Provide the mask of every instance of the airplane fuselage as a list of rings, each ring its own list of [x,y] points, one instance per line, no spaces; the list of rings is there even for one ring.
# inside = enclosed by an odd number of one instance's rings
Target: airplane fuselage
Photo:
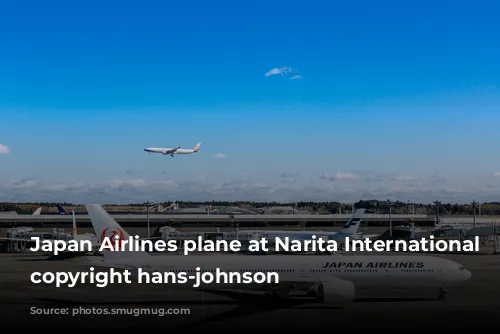
[[[182,154],[191,154],[196,152],[192,149],[186,149],[178,148],[180,149],[170,148],[158,148],[150,147],[143,150],[150,153],[157,153],[166,155],[175,154],[173,155]]]
[[[280,282],[275,289],[284,284],[293,285],[296,290],[307,290],[319,282],[325,282],[335,280],[343,280],[351,282],[357,287],[434,287],[449,286],[470,279],[471,273],[456,262],[436,257],[421,256],[324,256],[319,258],[308,256],[207,256],[152,256],[126,261],[128,270],[132,270],[140,268],[144,271],[153,272],[170,272],[177,273],[184,272],[193,277],[197,272],[196,268],[200,266],[201,272],[210,272],[214,273],[217,268],[224,272],[278,273]],[[272,290],[272,285],[260,284],[246,284],[238,283],[226,284],[220,283],[205,284],[200,288],[266,290]],[[106,260],[107,265],[119,267],[125,262],[121,260]],[[186,288],[192,288],[192,284],[179,284]]]
[[[288,237],[292,239],[299,240],[312,240],[314,235],[318,239],[323,239],[345,241],[345,237],[350,237],[357,238],[357,234],[361,220],[364,214],[365,209],[358,209],[349,220],[347,224],[345,224],[339,232],[308,231],[285,231],[283,230],[275,231],[262,230],[258,231],[252,231],[262,234],[264,238],[270,239],[279,238],[283,238]],[[252,232],[250,231],[240,231],[243,232]]]
[[[93,261],[85,265],[108,272],[111,268],[128,270],[140,278],[147,276],[158,276],[163,284],[176,284],[183,289],[234,289],[268,291],[285,296],[292,291],[304,291],[315,296],[317,300],[329,304],[344,304],[352,301],[357,287],[367,286],[372,287],[440,287],[439,299],[444,298],[443,287],[456,284],[471,279],[471,273],[458,263],[438,257],[413,255],[396,256],[388,255],[305,256],[293,255],[281,256],[277,255],[255,256],[201,255],[152,256],[143,251],[111,251],[103,250],[104,261]],[[86,207],[97,235],[104,235],[111,230],[125,241],[131,238],[112,217],[99,205],[93,204]],[[215,280],[203,280],[201,286],[197,280],[205,275]],[[163,280],[166,275],[179,281]],[[254,276],[248,281],[243,281],[249,274]],[[272,278],[271,282],[265,280],[266,276]],[[343,229],[354,226],[349,223]],[[352,220],[359,223],[359,217]]]
[[[299,240],[304,239],[311,239],[313,235],[314,237],[328,239],[332,238],[340,232],[328,232],[314,231],[310,232],[306,231],[271,231],[264,230],[260,231],[251,231],[254,232],[262,233],[264,238],[273,239],[277,237],[281,238],[288,237]],[[344,237],[349,235],[343,233]],[[239,231],[242,232],[251,232],[249,231]]]

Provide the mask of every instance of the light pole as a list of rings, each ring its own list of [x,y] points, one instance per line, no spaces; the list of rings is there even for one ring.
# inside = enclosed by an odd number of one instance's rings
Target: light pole
[[[387,202],[389,206],[389,218],[390,236],[392,239],[393,234],[392,221],[392,202],[389,200],[387,200]]]
[[[440,201],[436,201],[434,202],[436,206],[436,221],[439,225],[440,221],[439,212],[439,207],[441,204],[441,202]]]
[[[149,208],[150,203],[148,202],[146,203],[147,207],[147,238],[150,238],[150,217],[149,212],[150,206]]]
[[[146,201],[147,209],[147,237],[150,238],[150,208],[153,208],[159,204],[160,203],[153,203],[148,201],[147,203]],[[152,204],[154,205],[151,205]]]
[[[478,203],[474,200],[472,203],[473,209],[473,227],[476,227],[476,207]]]
[[[150,201],[146,202],[147,208],[146,210],[147,214],[147,237],[150,238],[150,209],[154,209],[155,207],[159,210],[163,210],[163,208],[159,208],[163,205],[159,202],[148,202]]]

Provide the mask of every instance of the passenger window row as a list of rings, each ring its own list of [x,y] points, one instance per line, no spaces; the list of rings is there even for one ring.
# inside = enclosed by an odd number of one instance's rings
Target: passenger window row
[[[357,272],[378,272],[378,269],[321,269],[310,269],[309,272],[337,272],[335,273],[344,272],[350,272],[348,273]],[[286,269],[266,270],[258,270],[254,269],[246,270],[242,269],[238,272],[295,272],[295,270]],[[434,272],[434,269],[400,269],[401,272]],[[171,272],[196,272],[196,270],[171,270]],[[202,270],[199,272],[217,272],[213,269],[208,270]]]

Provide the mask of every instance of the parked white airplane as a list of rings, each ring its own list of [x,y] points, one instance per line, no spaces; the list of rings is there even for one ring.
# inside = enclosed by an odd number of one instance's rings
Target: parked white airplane
[[[201,143],[197,143],[194,147],[193,149],[184,149],[179,147],[175,148],[161,148],[149,147],[144,149],[144,151],[151,153],[159,153],[165,155],[170,155],[173,157],[178,154],[190,154],[198,152],[200,149]]]
[[[274,231],[264,230],[255,231],[249,230],[243,230],[239,232],[258,232],[262,233],[265,238],[273,239],[277,237],[281,238],[288,237],[292,239],[299,240],[310,240],[314,236],[325,239],[332,240],[340,241],[345,240],[346,237],[355,238],[359,237],[358,232],[362,218],[365,212],[365,209],[358,209],[353,215],[350,219],[342,228],[339,232],[310,231],[297,231],[275,230]]]
[[[90,240],[92,244],[92,248],[96,254],[97,252],[98,254],[98,249],[100,245],[100,244],[99,240],[95,234],[90,233],[78,234],[77,228],[76,225],[76,219],[74,211],[72,211],[73,220],[72,233],[71,232],[72,237],[73,238],[69,240],[81,241],[84,240]]]
[[[134,272],[139,269],[150,272],[168,272],[175,273],[184,272],[191,276],[197,273],[197,266],[204,272],[215,273],[218,269],[224,272],[252,273],[261,272],[278,272],[281,280],[278,284],[255,283],[249,284],[236,283],[228,284],[222,283],[204,284],[201,288],[255,290],[271,292],[286,298],[291,291],[305,291],[316,296],[317,300],[329,304],[336,305],[348,303],[354,299],[356,286],[415,287],[423,286],[440,287],[439,299],[444,299],[445,294],[444,287],[471,279],[471,273],[458,263],[442,258],[427,256],[346,256],[318,257],[291,255],[258,257],[254,256],[233,256],[229,255],[199,256],[152,256],[142,251],[111,251],[103,250],[104,260],[87,263],[87,266],[108,270],[112,268],[128,269]],[[105,237],[117,236],[123,240],[129,240],[129,235],[100,205],[94,204],[86,207],[96,234],[101,236],[101,243]],[[181,288],[194,289],[190,282],[186,284],[179,284]]]

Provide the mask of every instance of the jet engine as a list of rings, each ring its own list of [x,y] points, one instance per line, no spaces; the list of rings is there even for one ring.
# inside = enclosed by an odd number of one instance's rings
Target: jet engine
[[[353,283],[342,279],[334,278],[333,280],[320,283],[315,288],[315,296],[318,302],[320,302],[331,305],[343,305],[349,303],[353,301],[355,297],[355,288]]]

